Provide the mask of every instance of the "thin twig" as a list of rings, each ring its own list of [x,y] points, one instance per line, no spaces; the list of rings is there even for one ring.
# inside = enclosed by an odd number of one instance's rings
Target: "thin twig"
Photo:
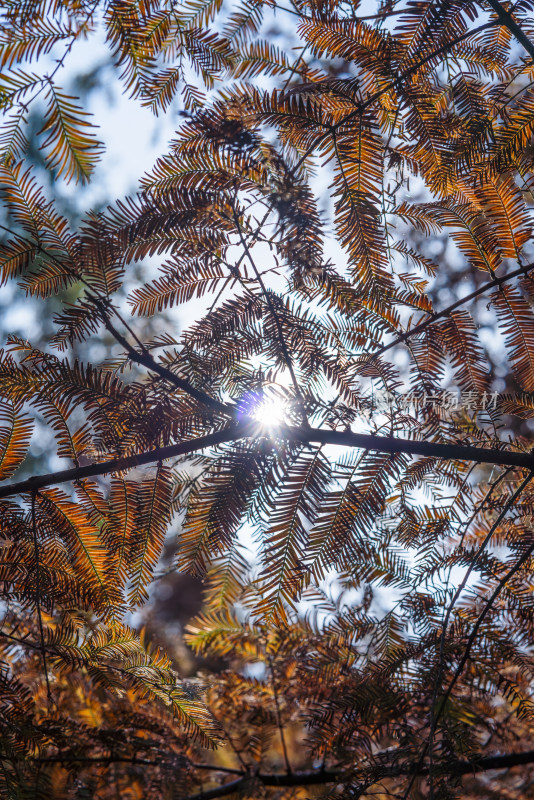
[[[113,337],[125,350],[131,360],[144,366],[188,394],[207,407],[226,416],[233,416],[235,412],[234,407],[222,403],[178,376],[174,373],[156,361],[115,307],[111,305],[106,298],[99,294],[89,282],[79,273],[43,248],[40,243],[36,242],[35,247],[86,287],[86,296],[88,301],[94,305],[105,327]],[[116,329],[111,320],[110,308],[140,347],[141,353],[137,352],[129,343],[125,337]],[[5,226],[0,224],[0,228],[30,244],[35,245],[30,240],[26,240]]]
[[[459,36],[431,53],[420,61],[413,65],[400,75],[391,81],[384,87],[374,93],[365,100],[359,103],[355,111],[349,113],[343,117],[336,123],[332,125],[324,126],[328,128],[323,135],[318,138],[316,142],[307,149],[291,171],[291,176],[293,176],[311,154],[326,138],[352,119],[370,107],[386,93],[400,85],[403,80],[410,76],[419,69],[434,58],[445,53],[451,48],[477,33],[500,24],[498,20],[494,20],[484,24]]]
[[[495,589],[486,603],[483,610],[477,619],[469,638],[463,655],[444,695],[436,716],[436,723],[440,719],[447,701],[450,696],[455,685],[462,672],[467,661],[479,630],[487,614],[502,590],[513,576],[523,565],[534,552],[534,541],[521,557],[498,583]],[[532,478],[532,474],[528,477]]]
[[[423,321],[397,337],[392,341],[378,349],[375,353],[371,354],[369,358],[371,362],[389,350],[398,345],[404,343],[409,339],[425,330],[430,325],[439,319],[449,316],[456,309],[481,295],[495,287],[500,287],[505,283],[510,280],[521,275],[526,275],[534,269],[534,263],[530,263],[519,268],[501,277],[492,280],[484,284],[477,289],[438,312],[432,313]]]
[[[271,677],[271,681],[276,712],[277,722],[277,726],[279,731],[283,754],[285,764],[288,775],[292,774],[292,770],[288,755],[283,726],[282,723],[280,705],[276,685],[276,681],[272,658],[268,655],[268,660]]]
[[[33,490],[31,496],[31,507],[32,529],[34,549],[36,564],[35,570],[36,574],[36,583],[35,598],[39,628],[40,642],[40,647],[43,663],[43,668],[47,690],[47,697],[50,705],[52,702],[52,697],[48,673],[44,635],[41,608],[41,590],[40,567],[40,562],[35,509],[35,503],[37,491]]]
[[[234,416],[235,408],[229,405],[222,403],[178,376],[170,370],[160,364],[147,352],[138,353],[115,327],[106,313],[105,306],[98,298],[92,297],[92,301],[100,310],[102,320],[106,328],[116,340],[126,351],[130,359],[144,366],[148,369],[155,372],[167,381],[191,396],[204,405],[213,410],[226,416]]]
[[[294,369],[292,359],[285,341],[282,325],[270,294],[265,285],[259,271],[251,254],[250,249],[243,235],[237,214],[234,209],[234,218],[240,239],[242,245],[247,255],[249,261],[256,276],[278,334],[279,342],[285,362],[289,372],[295,393],[297,398],[299,411],[304,425],[308,426],[308,421],[305,410],[304,399],[299,386]]]
[[[455,605],[465,587],[470,576],[478,561],[501,522],[531,481],[534,473],[530,472],[506,503],[480,545],[453,597],[447,609],[443,623],[440,641],[438,668],[430,709],[430,727],[427,750],[430,758],[429,772],[430,778],[430,800],[433,794],[432,777],[432,765],[433,739],[438,719],[435,712],[435,707],[437,696],[441,686],[441,680],[444,668],[444,649],[447,630],[450,618]],[[483,501],[484,504],[495,488],[493,485]],[[422,757],[424,760],[425,752]]]

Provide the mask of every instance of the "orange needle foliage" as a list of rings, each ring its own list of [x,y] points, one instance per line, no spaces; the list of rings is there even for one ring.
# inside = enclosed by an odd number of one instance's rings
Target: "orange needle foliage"
[[[40,347],[11,335],[0,358],[0,795],[11,800],[234,798],[534,798],[533,704],[534,658],[534,462],[530,422],[534,415],[534,302],[532,229],[534,102],[533,0],[389,0],[375,4],[330,0],[262,1],[28,0],[0,3],[1,182],[7,218],[0,250],[0,278],[37,302],[56,302],[55,335]],[[43,115],[35,138],[54,181],[89,182],[104,147],[80,101],[59,85],[73,47],[103,29],[125,93],[159,115],[180,104],[184,121],[136,193],[72,226],[37,180],[25,130],[30,113]],[[137,627],[157,605],[157,585],[178,573],[197,576],[203,585],[203,607],[186,629]],[[52,439],[67,471],[31,478],[33,428]],[[193,310],[196,319],[179,333],[172,309]],[[110,351],[104,363],[93,362],[95,337]],[[279,19],[285,28],[275,45],[265,31]]]

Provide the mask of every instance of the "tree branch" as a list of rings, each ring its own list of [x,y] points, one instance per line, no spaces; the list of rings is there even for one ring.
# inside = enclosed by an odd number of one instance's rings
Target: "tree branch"
[[[226,416],[235,414],[235,409],[231,406],[222,403],[178,376],[168,369],[157,362],[148,352],[140,353],[132,347],[126,339],[115,327],[109,318],[103,302],[94,296],[89,297],[100,311],[103,323],[106,328],[121,346],[125,349],[130,359],[144,366],[149,370],[154,372],[167,381],[183,391],[207,407]]]
[[[534,749],[521,752],[474,758],[470,760],[454,760],[440,765],[447,774],[461,775],[479,771],[499,770],[534,763]],[[351,773],[347,770],[311,770],[291,773],[256,773],[255,777],[266,786],[301,786],[345,781]],[[175,764],[167,764],[161,758],[149,759],[133,756],[110,755],[106,756],[75,756],[71,755],[41,756],[27,759],[22,756],[10,756],[3,754],[0,759],[7,761],[27,761],[33,763],[100,763],[104,764],[119,763],[127,763],[152,766],[177,768]],[[384,764],[385,778],[411,774],[416,770],[421,775],[428,775],[428,766],[424,765],[420,767],[416,764],[410,763],[387,768]],[[240,775],[239,781],[233,781],[232,784],[239,783],[248,777],[245,773],[216,765],[200,764],[191,764],[194,768],[205,769],[215,772],[229,772]],[[197,796],[206,797],[205,793]],[[219,791],[229,785],[225,784]]]
[[[510,12],[505,9],[498,0],[487,0],[488,5],[490,5],[495,12],[501,24],[511,32],[529,54],[534,62],[534,45],[529,39],[515,20]]]
[[[453,776],[458,776],[485,771],[506,769],[534,762],[534,749],[520,753],[515,753],[486,757],[470,760],[459,760],[441,765],[444,773]],[[336,783],[342,783],[351,777],[351,773],[338,770],[322,770],[287,774],[268,774],[258,773],[254,778],[265,786],[293,787]],[[243,777],[225,784],[191,795],[183,800],[207,800],[232,794],[238,791],[250,780],[247,776]],[[405,775],[411,775],[417,767],[417,775],[428,775],[428,766],[407,765],[385,769],[385,774],[381,772],[377,780],[389,777],[399,777]]]
[[[388,453],[401,453],[452,460],[462,460],[534,470],[534,456],[530,453],[427,441],[414,441],[408,439],[315,428],[279,426],[271,434],[272,438],[282,440],[335,445]],[[186,454],[227,442],[248,438],[265,438],[257,421],[248,418],[221,430],[183,442],[107,461],[41,475],[0,487],[0,499],[27,492],[31,492],[43,487],[120,471]]]
[[[32,477],[21,482],[0,487],[0,499],[47,486],[106,474],[128,469],[193,452],[242,437],[242,426],[234,425],[216,432],[177,444],[163,447],[137,454],[112,459],[106,461]]]
[[[438,767],[439,771],[449,776],[459,776],[494,770],[503,770],[534,763],[534,749],[521,752],[474,758],[470,760],[453,760],[441,763]],[[255,773],[254,778],[265,786],[280,787],[294,787],[347,782],[358,770],[329,770],[321,769],[289,773]],[[127,763],[142,766],[154,766],[163,769],[176,770],[176,764],[172,762],[166,763],[164,759],[150,759],[134,756],[109,755],[105,756],[76,756],[66,755],[44,756],[26,759],[20,756],[0,755],[1,761],[16,762],[26,762],[40,764],[68,763],[109,765],[115,763]],[[237,770],[231,770],[215,765],[191,764],[196,768],[209,770],[215,772],[232,772],[241,776],[237,779],[213,788],[185,797],[184,800],[206,800],[224,796],[236,792],[253,777]],[[428,765],[407,763],[390,767],[386,765],[376,765],[376,780],[416,774],[422,776],[428,775]]]
[[[98,294],[82,275],[59,260],[56,256],[44,249],[40,243],[36,242],[35,247],[53,261],[61,268],[66,270],[71,276],[85,285],[87,298],[95,307],[105,327],[113,337],[124,349],[131,360],[144,366],[209,408],[218,413],[233,417],[235,413],[235,407],[222,403],[178,376],[170,370],[157,362],[139,340],[136,335],[120,314],[117,309],[111,306],[113,312],[140,346],[143,352],[139,353],[116,328],[111,321],[107,299]],[[33,246],[34,243],[4,225],[0,225],[1,229],[20,240],[26,241]]]

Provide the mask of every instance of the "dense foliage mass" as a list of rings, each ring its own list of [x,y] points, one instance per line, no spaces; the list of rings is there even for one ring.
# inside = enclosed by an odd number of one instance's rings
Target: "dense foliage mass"
[[[58,304],[55,335],[45,344],[9,337],[0,360],[0,592],[0,796],[7,798],[304,798],[534,798],[534,752],[528,749],[534,723],[534,496],[531,422],[534,417],[534,250],[532,243],[534,172],[534,2],[486,0],[283,0],[246,0],[241,6],[216,0],[4,0],[0,5],[1,180],[6,212],[0,255],[1,281],[17,281],[21,295]],[[104,35],[126,94],[157,114],[182,113],[175,138],[133,195],[73,225],[58,211],[53,186],[89,180],[103,150],[94,123],[63,82],[79,39]],[[203,607],[185,630],[187,680],[173,633],[137,625],[160,585],[180,572],[203,580]],[[44,437],[53,434],[63,471],[31,477],[31,435]],[[41,189],[27,134],[29,117],[42,116],[36,137],[53,182]],[[93,344],[110,342],[105,360],[95,363]]]

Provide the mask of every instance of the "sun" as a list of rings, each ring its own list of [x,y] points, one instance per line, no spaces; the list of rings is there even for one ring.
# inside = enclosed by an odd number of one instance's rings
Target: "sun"
[[[255,425],[265,432],[272,431],[290,423],[290,402],[285,394],[278,394],[273,390],[262,389],[247,392],[239,402],[237,414],[239,419]]]
[[[250,413],[251,418],[258,422],[262,428],[269,429],[276,428],[287,423],[287,416],[288,408],[286,402],[281,398],[268,397],[264,399],[256,405]]]

